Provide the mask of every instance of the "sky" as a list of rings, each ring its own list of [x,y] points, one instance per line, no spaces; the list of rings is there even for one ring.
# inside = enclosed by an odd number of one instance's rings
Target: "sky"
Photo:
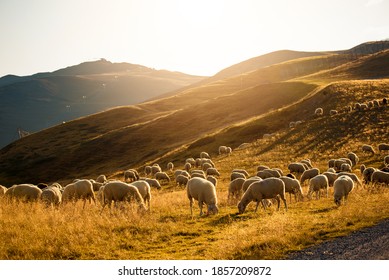
[[[113,62],[126,62],[143,65],[151,68],[182,72],[195,75],[210,76],[225,68],[250,58],[278,50],[319,51],[348,49],[366,41],[382,40],[389,39],[389,0],[214,0],[61,0],[0,0],[0,77],[9,74],[22,76],[42,72],[49,72],[83,62],[96,60],[103,58]]]

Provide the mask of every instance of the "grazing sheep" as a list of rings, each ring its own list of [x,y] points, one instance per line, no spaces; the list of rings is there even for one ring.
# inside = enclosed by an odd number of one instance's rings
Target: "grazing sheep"
[[[309,168],[313,168],[312,164],[310,159],[304,159],[300,161],[301,163],[306,164]]]
[[[31,184],[18,184],[20,185],[15,185],[7,189],[5,193],[5,196],[10,199],[14,199],[18,201],[28,202],[37,201],[41,198],[42,190],[36,186]]]
[[[183,175],[178,175],[176,179],[176,182],[178,186],[186,186],[189,180],[189,178]]]
[[[90,180],[93,186],[93,191],[96,192],[104,185],[104,183],[100,183],[95,181],[96,180]]]
[[[192,167],[193,166],[198,165],[196,164],[196,160],[193,158],[187,158],[185,161],[185,163],[190,163]]]
[[[192,173],[194,174],[189,177],[188,178],[188,179],[192,178],[197,177],[201,178],[206,179],[206,177],[205,173]]]
[[[376,170],[371,176],[371,181],[373,184],[374,185],[377,183],[383,183],[387,185],[389,185],[389,173],[380,170]]]
[[[373,156],[375,153],[375,152],[372,146],[370,145],[365,144],[363,145],[362,146],[362,152],[367,153],[371,153]]]
[[[372,174],[376,171],[376,169],[372,167],[369,167],[365,168],[362,174],[363,180],[364,183],[367,184],[371,182],[371,178]]]
[[[316,117],[317,116],[322,116],[323,114],[323,109],[321,108],[316,108],[314,113]]]
[[[96,180],[96,182],[101,183],[105,183],[107,180],[106,176],[102,174],[103,175],[99,175]]]
[[[209,154],[208,153],[203,151],[203,152],[200,153],[200,158],[205,158],[210,159],[211,158]]]
[[[186,164],[185,162],[184,168],[188,173],[192,167],[192,166],[188,161]]]
[[[232,172],[236,172],[244,174],[246,177],[249,177],[249,173],[244,169],[235,169],[233,170],[232,171]]]
[[[335,181],[338,177],[338,176],[335,172],[331,172],[325,171],[327,172],[323,172],[323,176],[324,175],[327,177],[328,181],[329,188],[330,187],[332,187]]]
[[[213,183],[214,186],[217,187],[217,182],[218,182],[217,178],[213,177],[215,176],[210,175],[206,177],[206,180],[211,181],[209,182]]]
[[[327,171],[327,172],[336,173],[336,170],[333,168],[329,168]]]
[[[242,194],[242,187],[245,181],[245,179],[243,178],[237,178],[230,182],[228,190],[228,199],[230,199],[234,197],[239,200]]]
[[[170,182],[170,178],[166,172],[157,172],[156,174],[155,172],[154,178],[160,181],[161,183],[161,181],[165,181]]]
[[[304,165],[303,163],[291,163],[288,165],[288,169],[290,173],[292,173],[303,174],[306,169],[307,169]]]
[[[363,173],[366,168],[366,167],[363,163],[360,167],[360,171],[362,175]]]
[[[257,172],[260,171],[267,169],[271,169],[267,166],[263,165],[259,165],[257,168]]]
[[[246,191],[238,204],[238,209],[240,214],[243,214],[247,206],[251,201],[257,201],[255,212],[257,211],[260,201],[266,211],[266,206],[263,200],[266,199],[271,199],[273,198],[277,200],[278,204],[277,208],[279,211],[280,205],[280,198],[283,200],[286,211],[288,209],[285,197],[285,184],[281,179],[277,178],[269,178],[261,181],[255,182],[250,185]]]
[[[139,180],[139,175],[133,170],[129,169],[131,170],[128,170],[124,171],[124,180],[126,183],[129,179],[131,183],[132,182],[138,180]]]
[[[189,173],[185,170],[176,170],[174,173],[175,180],[179,175],[181,175],[185,176],[189,178],[191,177]]]
[[[282,171],[280,171],[277,169],[264,169],[266,170],[261,170],[267,172],[271,174],[272,174],[272,176],[276,178],[280,178],[282,175]]]
[[[202,166],[206,163],[210,164],[212,166],[210,167],[215,167],[215,165],[213,161],[209,158],[202,158],[201,161],[201,166]]]
[[[206,172],[208,172],[206,171],[210,168],[213,168],[212,164],[211,164],[207,162],[206,161],[203,165],[202,163],[202,170]]]
[[[168,171],[172,172],[174,168],[174,166],[173,162],[168,162],[167,165],[167,171]]]
[[[92,199],[96,204],[96,202],[95,195],[93,189],[93,185],[91,181],[90,180],[82,179],[84,180],[79,180],[66,186],[65,186],[64,190],[62,194],[62,200],[63,202],[76,201],[80,199],[84,200],[83,208],[85,208],[86,200],[88,199],[90,204]]]
[[[228,153],[227,152],[227,146],[219,146],[218,150],[219,154],[220,155]]]
[[[267,171],[269,170],[262,170],[258,172],[257,172],[256,176],[261,178],[262,179],[272,178],[275,176],[271,173]]]
[[[334,167],[337,171],[341,171],[341,165],[345,163],[350,165],[351,167],[352,165],[352,163],[350,159],[348,158],[339,158],[341,159],[336,159],[334,162]]]
[[[232,148],[231,147],[227,147],[227,154],[229,157],[232,153]]]
[[[313,168],[311,169],[305,170],[302,175],[300,179],[301,186],[302,185],[303,185],[306,179],[307,180],[308,180],[320,174],[320,170],[317,168]]]
[[[148,181],[141,180],[143,181],[137,181],[130,184],[138,188],[138,190],[145,204],[147,204],[148,210],[152,209],[151,208],[150,206],[151,194],[150,185],[146,182]]]
[[[330,115],[332,116],[338,114],[338,111],[336,110],[330,110]]]
[[[242,186],[242,189],[243,193],[246,191],[250,184],[251,184],[258,181],[262,181],[262,178],[261,178],[257,176],[253,176],[255,177],[251,177],[247,179],[246,179]]]
[[[206,171],[206,175],[220,176],[220,175],[219,171],[215,168],[211,167],[213,168],[208,168]]]
[[[54,186],[50,186],[42,190],[41,197],[41,199],[46,205],[57,206],[62,203],[62,194],[59,188]]]
[[[330,159],[328,162],[328,167],[330,168],[334,168],[335,166],[335,159]]]
[[[162,171],[161,167],[157,164],[154,164],[151,168],[151,176],[155,177],[155,176],[158,172],[162,172]]]
[[[389,144],[384,143],[380,143],[378,146],[378,148],[379,152],[384,151],[389,151]]]
[[[145,175],[147,176],[151,175],[152,169],[152,167],[150,166],[145,166],[144,171]]]
[[[230,176],[230,181],[232,181],[237,178],[241,178],[246,179],[246,178],[245,174],[238,172],[232,172]]]
[[[106,205],[111,209],[112,200],[114,203],[121,202],[130,202],[135,199],[138,204],[140,209],[146,211],[146,207],[145,207],[143,199],[137,187],[133,186],[133,185],[118,181],[113,181],[115,182],[110,182],[106,184],[103,188],[103,205],[102,209],[100,213],[103,211]]]
[[[360,180],[356,174],[347,172],[341,172],[337,173],[337,175],[338,177],[343,175],[346,176],[347,176],[353,180],[358,186],[362,187],[362,184]]]
[[[311,199],[312,193],[316,192],[316,199],[319,199],[320,197],[321,188],[322,190],[323,188],[326,192],[326,197],[328,197],[328,186],[329,188],[328,180],[326,176],[322,174],[321,174],[314,177],[309,180],[309,189],[307,195],[308,198]]]
[[[207,204],[207,214],[217,214],[219,210],[217,206],[217,202],[216,189],[214,185],[210,181],[200,178],[192,178],[188,181],[187,188],[187,195],[190,202],[190,206],[191,216],[193,216],[193,200],[197,200],[200,210],[200,216],[204,215],[203,214],[203,204]]]
[[[161,188],[161,186],[158,180],[157,179],[143,178],[139,178],[142,180],[146,181],[150,186],[151,187],[156,188],[158,190],[162,189]]]
[[[344,172],[352,172],[352,169],[350,165],[346,163],[343,163],[341,166],[340,170]]]
[[[355,165],[359,162],[359,158],[355,153],[351,152],[350,152],[347,154],[347,158],[351,160],[353,168],[355,166],[357,166]]]
[[[283,176],[279,178],[284,182],[285,186],[285,192],[290,194],[290,203],[291,201],[291,195],[294,194],[295,200],[296,201],[301,200],[303,199],[303,195],[302,188],[299,181],[296,179],[291,178],[286,176]]]
[[[344,202],[346,203],[347,202],[348,194],[352,191],[354,187],[354,183],[352,179],[347,176],[342,175],[334,183],[334,201],[337,206],[340,206],[342,198],[344,198]]]
[[[385,165],[389,165],[389,156],[385,156],[384,159],[384,163]]]

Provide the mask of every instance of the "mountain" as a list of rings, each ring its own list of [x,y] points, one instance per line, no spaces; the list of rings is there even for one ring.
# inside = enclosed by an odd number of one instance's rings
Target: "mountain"
[[[139,65],[124,63],[112,63],[103,59],[97,61],[87,62],[48,73],[40,73],[29,76],[20,77],[12,75],[8,75],[0,79],[0,148],[17,139],[17,127],[32,132],[34,132],[77,118],[98,112],[112,107],[135,104],[149,99],[153,97],[200,81],[203,77],[193,76],[177,72],[172,72],[164,70],[155,70]]]
[[[365,102],[375,99],[381,99],[389,95],[388,82],[389,72],[385,65],[387,51],[383,50],[365,56],[343,51],[314,54],[276,63],[234,76],[186,88],[170,96],[134,105],[111,109],[61,124],[23,138],[3,148],[0,152],[0,177],[4,185],[19,182],[49,182],[53,181],[68,182],[75,178],[94,177],[102,173],[112,177],[128,168],[140,168],[145,164],[157,162],[162,166],[170,160],[180,167],[186,157],[197,157],[200,151],[208,151],[215,158],[218,145],[228,145],[235,149],[243,143],[255,143],[267,133],[278,136],[277,140],[285,147],[289,147],[295,156],[311,147],[317,156],[321,153],[332,153],[337,141],[341,143],[352,140],[347,134],[347,129],[336,132],[336,122],[342,123],[346,127],[349,116],[356,116],[355,120],[350,120],[354,137],[358,135],[356,131],[364,127],[380,133],[376,136],[363,135],[357,141],[369,140],[374,138],[374,142],[384,140],[386,125],[381,120],[388,117],[388,111],[385,107],[370,111],[363,115],[354,111],[352,115],[339,114],[331,120],[331,128],[327,133],[324,124],[330,125],[326,118],[330,109],[342,109],[357,102]],[[289,127],[290,122],[301,121],[307,133],[295,134]],[[256,153],[274,152],[277,146],[270,144],[257,149]],[[326,113],[320,120],[312,117],[316,107],[323,107]],[[368,121],[370,116],[379,122],[375,124]],[[313,125],[312,130],[306,130]]]

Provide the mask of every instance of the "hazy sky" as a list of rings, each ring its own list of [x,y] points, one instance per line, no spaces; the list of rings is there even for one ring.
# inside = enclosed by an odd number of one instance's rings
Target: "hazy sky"
[[[89,0],[0,0],[0,77],[8,74],[27,75],[39,72],[52,71],[82,62],[104,58],[113,62],[130,62],[158,69],[164,69],[200,75],[212,75],[224,68],[249,58],[273,51],[284,49],[312,51],[347,49],[366,41],[389,39],[389,0],[230,0]]]

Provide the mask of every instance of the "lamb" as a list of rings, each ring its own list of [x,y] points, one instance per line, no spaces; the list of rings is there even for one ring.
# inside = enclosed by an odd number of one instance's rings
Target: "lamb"
[[[126,201],[130,202],[134,199],[138,204],[140,209],[146,212],[146,207],[145,207],[143,199],[137,187],[133,186],[133,185],[118,181],[113,181],[115,182],[110,182],[106,184],[103,188],[103,205],[102,209],[100,213],[103,211],[106,205],[111,209],[112,200],[114,203],[121,202],[126,202]]]
[[[389,185],[389,173],[380,170],[376,170],[371,176],[371,181],[373,184],[374,185],[377,183],[383,183],[387,185]]]
[[[230,199],[234,197],[237,199],[240,199],[242,192],[242,187],[245,181],[245,179],[243,178],[237,178],[230,182],[228,190],[228,199]]]
[[[280,206],[280,198],[283,200],[286,211],[288,209],[285,197],[285,184],[281,179],[277,178],[269,178],[261,181],[255,182],[250,185],[246,191],[238,204],[239,214],[243,214],[247,206],[251,201],[257,201],[255,212],[257,211],[260,201],[266,211],[266,206],[263,200],[266,199],[270,199],[275,198],[278,203],[277,209],[279,210]]]
[[[375,152],[372,146],[370,145],[365,144],[363,145],[362,146],[362,152],[367,153],[371,153],[373,156],[375,153]]]
[[[151,208],[150,206],[151,194],[150,185],[146,182],[148,181],[141,180],[143,181],[137,181],[130,184],[138,188],[138,190],[145,204],[147,204],[148,210],[152,209]]]
[[[165,181],[163,180],[170,182],[170,178],[166,172],[159,172],[155,173],[155,179],[156,179],[160,181]]]
[[[176,182],[178,186],[186,186],[189,180],[189,178],[183,175],[178,175],[176,179]]]
[[[96,204],[95,195],[93,189],[93,185],[90,180],[82,179],[84,180],[79,180],[66,186],[65,187],[62,196],[62,200],[64,203],[70,201],[76,201],[80,199],[84,200],[83,208],[85,208],[86,200],[88,199],[90,204],[92,199]]]
[[[305,164],[299,163],[292,163],[288,165],[288,171],[289,169],[290,173],[294,173],[301,174],[307,169],[304,165]]]
[[[41,196],[41,200],[47,205],[56,206],[60,205],[62,201],[62,194],[59,188],[54,186],[50,186],[42,190]]]
[[[32,202],[37,201],[41,198],[42,190],[36,186],[31,184],[18,184],[20,185],[15,185],[10,188],[8,188],[4,195],[8,198],[17,200],[18,201]]]
[[[208,168],[206,171],[206,175],[220,176],[220,175],[219,171],[215,168],[211,167],[213,168]]]
[[[192,218],[193,216],[193,200],[197,200],[200,210],[200,216],[204,215],[203,214],[203,204],[207,204],[207,214],[217,214],[219,210],[217,206],[217,202],[216,189],[214,185],[210,181],[200,178],[192,178],[188,181],[187,188],[187,196],[190,202],[190,208]]]
[[[291,196],[293,193],[295,197],[295,201],[297,201],[299,199],[303,200],[303,195],[302,188],[299,181],[296,179],[291,178],[286,176],[283,176],[279,178],[284,182],[285,186],[285,192],[290,194],[290,203],[291,201]]]
[[[347,202],[348,194],[352,191],[354,187],[354,183],[352,179],[347,176],[343,175],[342,174],[334,183],[334,201],[337,206],[340,206],[342,198],[344,198],[344,199],[345,204]]]
[[[347,155],[347,159],[348,158],[351,160],[352,164],[352,166],[356,166],[356,165],[359,161],[359,157],[354,153],[353,152],[349,152]]]
[[[380,143],[378,146],[378,148],[379,152],[384,151],[389,151],[389,144],[384,143]]]
[[[320,174],[320,170],[317,168],[311,168],[313,169],[305,170],[303,173],[300,179],[301,186],[302,185],[303,185],[305,180],[308,180]]]
[[[328,180],[326,176],[322,174],[321,174],[314,177],[309,180],[309,189],[307,195],[308,198],[311,199],[312,193],[316,192],[316,199],[319,199],[320,197],[320,193],[321,189],[324,189],[326,192],[326,197],[328,197],[328,186],[329,188]]]
[[[246,179],[242,186],[242,189],[243,193],[246,191],[251,184],[258,181],[262,181],[262,178],[258,177],[259,176],[256,176]]]
[[[323,109],[321,108],[316,108],[314,113],[316,117],[317,116],[322,116],[323,114]]]

